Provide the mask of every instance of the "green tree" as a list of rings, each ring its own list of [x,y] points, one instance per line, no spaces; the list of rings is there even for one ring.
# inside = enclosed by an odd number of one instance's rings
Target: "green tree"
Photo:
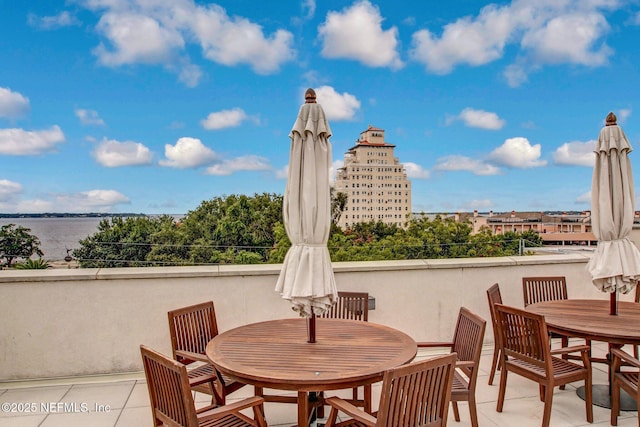
[[[44,254],[40,248],[40,241],[38,237],[31,234],[31,229],[13,224],[8,224],[0,227],[0,258],[5,260],[5,266],[10,267],[13,261],[17,259],[28,259],[35,254],[42,257]]]
[[[162,229],[162,224],[168,219],[164,218],[134,217],[115,217],[110,220],[106,218],[101,221],[98,226],[98,232],[80,241],[81,247],[73,251],[73,256],[78,260],[81,267],[90,267],[94,268],[140,266],[148,266],[147,256],[151,251],[151,237]]]

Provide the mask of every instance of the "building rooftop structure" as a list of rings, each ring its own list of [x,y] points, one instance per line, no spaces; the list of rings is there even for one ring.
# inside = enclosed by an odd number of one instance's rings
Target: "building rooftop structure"
[[[282,265],[233,265],[96,269],[0,270],[0,310],[3,314],[0,332],[0,403],[7,404],[0,413],[0,426],[52,427],[137,426],[151,425],[147,389],[141,370],[140,343],[168,355],[172,354],[166,314],[168,310],[210,300],[215,302],[218,327],[224,331],[249,323],[294,316],[288,301],[284,301],[273,289]],[[499,282],[505,304],[523,307],[521,278],[525,276],[565,275],[570,298],[609,299],[594,287],[585,268],[589,254],[567,254],[459,259],[352,262],[335,262],[333,266],[339,290],[367,291],[375,300],[375,308],[369,312],[369,321],[399,329],[418,341],[445,342],[451,339],[459,309],[462,305],[490,322],[486,291],[493,283]],[[484,427],[536,427],[540,425],[543,407],[537,384],[510,374],[503,413],[495,412],[499,385],[487,385],[493,345],[492,327],[487,325],[477,390],[479,424]],[[551,426],[563,427],[586,426],[583,403],[572,386],[554,392]],[[296,419],[296,408],[289,404],[268,403],[264,409],[270,426],[292,426]],[[608,426],[610,410],[594,406],[594,426]],[[594,384],[607,382],[607,365],[593,364]],[[461,423],[450,418],[448,426],[471,426],[465,402],[460,404]],[[638,421],[636,412],[622,412],[619,426],[636,426]],[[607,344],[594,342],[594,356],[607,352]],[[228,398],[239,398],[253,392],[252,387],[245,387]],[[209,396],[197,395],[196,400],[201,406],[210,401]],[[373,403],[377,405],[380,387],[375,385]],[[419,351],[419,357],[429,357],[436,353]],[[620,300],[631,300],[633,296],[620,294]]]
[[[411,213],[411,182],[407,177],[406,170],[394,153],[395,146],[385,141],[384,129],[371,126],[361,133],[354,146],[350,147],[344,155],[344,166],[338,170],[336,176],[335,191],[346,196],[344,209],[338,221],[338,225],[344,228],[360,222],[380,221],[386,224],[404,225]]]

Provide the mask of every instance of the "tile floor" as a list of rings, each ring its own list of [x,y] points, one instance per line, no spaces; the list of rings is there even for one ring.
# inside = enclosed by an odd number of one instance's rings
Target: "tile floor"
[[[47,381],[12,383],[0,383],[0,403],[36,404],[35,412],[27,413],[7,412],[4,407],[0,412],[0,427],[127,427],[152,426],[145,376],[141,375],[113,376],[106,378],[84,378],[71,381]],[[509,376],[503,413],[495,412],[499,380],[498,374],[492,386],[487,385],[493,347],[486,347],[483,352],[477,388],[477,396],[480,427],[540,427],[543,405],[538,398],[538,386],[532,382],[515,375]],[[576,387],[569,385],[566,390],[558,390],[554,393],[551,427],[573,427],[590,425],[585,419],[585,404],[575,393]],[[296,412],[294,405],[267,403],[264,408],[269,426],[291,426],[295,424]],[[607,409],[594,406],[594,426],[609,426],[610,413]],[[456,423],[450,410],[449,426],[470,427],[469,414],[465,403],[460,403],[461,422]],[[623,427],[638,426],[637,412],[622,412],[617,424]],[[606,384],[606,365],[593,364],[594,384]],[[253,391],[249,386],[233,394],[230,398],[247,396]],[[209,396],[196,394],[196,405],[206,405],[209,401]],[[607,344],[594,343],[594,354],[605,353]],[[374,402],[379,396],[379,388],[374,387]],[[417,357],[428,357],[432,354],[421,351]]]

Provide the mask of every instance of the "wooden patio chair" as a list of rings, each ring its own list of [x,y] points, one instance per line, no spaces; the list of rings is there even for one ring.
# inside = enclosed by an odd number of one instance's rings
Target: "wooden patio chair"
[[[531,304],[545,301],[564,300],[568,299],[568,294],[565,276],[549,276],[547,277],[523,277],[522,281],[523,285],[524,306],[526,307]],[[568,336],[563,335],[551,332],[551,338],[559,338],[561,341],[561,347],[569,347]],[[569,354],[562,356],[566,359],[578,359],[580,358]],[[591,349],[591,343],[588,339],[586,343]]]
[[[153,420],[153,426],[166,425],[176,427],[266,427],[263,408],[263,399],[256,396],[241,400],[225,406],[212,405],[196,410],[187,371],[186,366],[159,353],[141,344],[141,352],[148,389]],[[253,408],[253,420],[239,411],[249,408]]]
[[[419,348],[449,347],[457,356],[451,394],[451,401],[453,408],[455,420],[459,422],[460,420],[457,401],[468,401],[472,427],[478,427],[478,421],[475,395],[476,383],[479,369],[479,365],[486,325],[486,321],[466,308],[461,306],[452,342],[418,342]]]
[[[324,318],[343,319],[351,320],[368,321],[368,292],[339,291],[336,303],[326,312],[320,317]],[[371,399],[372,389],[370,384],[363,387],[363,398],[359,400],[357,387],[352,389],[352,398],[351,403],[357,406],[362,406],[366,412],[371,412]],[[317,414],[318,418],[324,418],[324,404],[317,407]],[[321,391],[319,399],[321,403],[324,395]]]
[[[366,413],[345,400],[335,397],[330,397],[326,401],[332,408],[325,427],[368,426],[421,427],[442,427],[446,426],[451,390],[455,368],[456,354],[450,354],[401,366],[385,372],[382,387],[378,413],[374,415]],[[337,424],[337,417],[339,412],[346,414],[352,418]]]
[[[512,372],[538,383],[540,387],[540,398],[544,403],[544,410],[542,420],[542,427],[548,427],[550,420],[554,388],[563,385],[577,381],[585,381],[585,394],[586,416],[588,422],[593,423],[591,362],[589,356],[589,346],[583,345],[551,350],[549,342],[550,339],[544,317],[521,309],[500,304],[496,304],[496,311],[502,348],[500,386],[497,405],[497,411],[502,413],[504,402],[508,373]],[[583,365],[555,356],[574,352],[579,352]]]
[[[356,292],[338,291],[338,299],[334,305],[320,317],[327,318],[344,319],[368,321],[368,292]]]
[[[620,389],[625,390],[636,402],[640,402],[640,391],[638,386],[640,369],[640,360],[621,349],[611,349],[612,365],[611,404],[612,402],[610,425],[617,426],[617,421],[620,411]],[[630,367],[630,369],[620,370],[621,366]],[[638,419],[638,426],[640,427],[640,416]]]
[[[501,304],[503,303],[500,290],[498,283],[494,283],[486,292],[487,294],[492,324],[494,340],[494,349],[491,370],[489,375],[488,384],[492,386],[496,370],[500,368],[499,359],[500,361],[501,346],[499,342],[499,337],[497,319],[495,312],[495,304]]]
[[[224,376],[212,366],[205,353],[207,343],[218,334],[217,324],[213,301],[202,303],[169,311],[168,316],[169,326],[173,356],[175,360],[183,364],[187,365],[190,384],[193,390],[212,395],[212,402],[223,406],[226,402],[226,395],[235,391],[245,385]]]

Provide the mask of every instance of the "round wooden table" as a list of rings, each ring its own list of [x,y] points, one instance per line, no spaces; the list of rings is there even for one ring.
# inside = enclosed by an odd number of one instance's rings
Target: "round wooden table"
[[[584,338],[589,340],[607,342],[610,346],[621,347],[626,344],[640,345],[640,304],[623,301],[618,301],[618,315],[609,315],[610,300],[574,299],[561,300],[542,302],[527,306],[525,310],[544,315],[549,331],[572,337]],[[606,385],[593,385],[593,402],[598,406],[610,408],[610,387]],[[621,410],[637,410],[636,402],[622,391],[621,396]],[[582,386],[577,392],[584,399],[584,390]]]
[[[416,342],[403,332],[376,323],[348,320],[317,318],[316,323],[316,343],[307,343],[307,321],[303,317],[268,321],[246,325],[221,333],[208,343],[205,353],[217,369],[236,380],[262,388],[298,391],[298,426],[308,425],[307,417],[309,412],[308,393],[349,388],[372,384],[382,380],[384,371],[414,360],[417,350]]]

